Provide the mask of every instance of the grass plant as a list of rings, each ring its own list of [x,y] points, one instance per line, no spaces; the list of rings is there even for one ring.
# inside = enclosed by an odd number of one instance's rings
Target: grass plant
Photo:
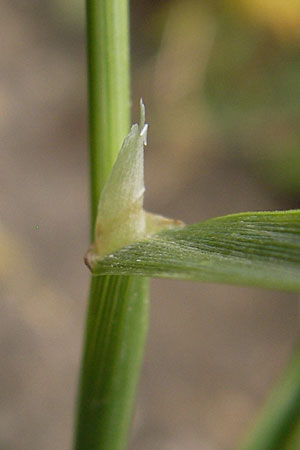
[[[128,0],[86,0],[89,96],[89,122],[91,177],[91,229],[92,241],[96,241],[89,251],[87,258],[92,274],[78,401],[78,410],[73,450],[126,450],[135,394],[143,352],[148,320],[148,276],[191,279],[199,281],[222,282],[300,292],[300,211],[261,212],[237,214],[209,220],[198,224],[187,226],[147,213],[143,209],[143,169],[142,158],[144,139],[144,127],[133,126],[117,158],[123,140],[129,132],[130,116]],[[300,415],[299,405],[300,380],[299,353],[251,437],[241,449],[246,450],[297,450],[298,423]],[[117,188],[115,193],[107,195],[108,186]]]

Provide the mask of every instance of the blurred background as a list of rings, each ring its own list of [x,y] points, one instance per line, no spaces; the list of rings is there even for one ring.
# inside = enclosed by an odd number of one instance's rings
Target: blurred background
[[[88,246],[89,219],[84,12],[84,0],[0,0],[0,121],[1,137],[0,180],[0,231],[1,359],[0,450],[49,450],[70,448],[76,390],[89,280],[89,273],[83,263],[83,256]],[[146,160],[146,209],[192,223],[219,215],[241,211],[300,208],[300,4],[298,0],[228,0],[223,2],[203,0],[131,0],[131,11],[133,119],[137,121],[139,97],[143,96],[150,126]],[[130,450],[233,450],[248,429],[293,350],[299,333],[298,299],[294,295],[249,288],[159,280],[153,280],[149,337],[139,392]]]

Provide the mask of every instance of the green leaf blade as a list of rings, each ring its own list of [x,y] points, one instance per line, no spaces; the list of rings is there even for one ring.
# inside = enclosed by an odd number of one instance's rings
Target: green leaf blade
[[[181,279],[255,286],[289,291],[300,292],[300,209],[290,211],[259,212],[235,214],[217,218],[196,224],[164,231],[153,235],[147,239],[125,247],[102,259],[93,257],[92,270],[95,275],[114,274],[133,275],[141,275],[149,277],[176,278]]]

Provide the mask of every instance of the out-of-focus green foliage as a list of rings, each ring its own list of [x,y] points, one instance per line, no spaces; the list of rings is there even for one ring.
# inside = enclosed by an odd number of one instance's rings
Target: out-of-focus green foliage
[[[300,4],[298,0],[290,0],[286,1],[282,0],[227,0],[227,3],[237,9],[242,13],[244,12],[249,19],[255,23],[261,24],[265,27],[270,29],[274,33],[282,40],[296,40],[300,38],[300,30],[299,26],[300,22]]]
[[[300,135],[298,120],[300,113],[300,86],[299,82],[300,62],[299,41],[295,40],[281,42],[271,33],[260,25],[248,22],[241,16],[224,16],[219,17],[215,42],[208,67],[205,90],[207,101],[214,115],[225,149],[229,151],[238,151],[241,156],[251,163],[257,173],[265,178],[280,190],[285,190],[292,193],[300,193],[300,153],[299,149]]]

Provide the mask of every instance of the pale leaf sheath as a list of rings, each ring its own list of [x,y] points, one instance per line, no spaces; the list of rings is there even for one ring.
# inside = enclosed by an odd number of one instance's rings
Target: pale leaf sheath
[[[134,124],[124,141],[114,166],[100,198],[95,230],[95,243],[92,249],[92,253],[89,250],[86,260],[90,266],[89,257],[94,251],[97,256],[102,258],[116,250],[132,243],[143,239],[153,233],[159,230],[176,226],[182,226],[182,222],[166,218],[145,212],[143,208],[143,202],[145,189],[144,184],[144,147],[147,141],[147,130],[148,126],[145,122],[145,110],[144,105],[141,100],[140,125]]]
[[[114,250],[143,237],[145,233],[145,214],[143,208],[143,198],[145,189],[144,184],[144,144],[146,143],[147,131],[147,126],[144,122],[144,106],[141,102],[141,121],[140,125],[134,124],[124,141],[113,169],[100,197],[95,232],[95,249],[98,255],[104,256]]]

